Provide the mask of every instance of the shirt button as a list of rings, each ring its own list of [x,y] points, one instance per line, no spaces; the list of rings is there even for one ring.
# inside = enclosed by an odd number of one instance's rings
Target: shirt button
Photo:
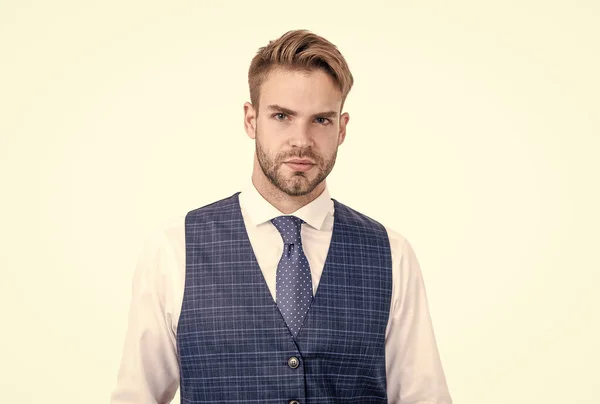
[[[288,361],[288,366],[293,369],[297,368],[299,365],[299,361],[297,357],[290,357]],[[294,404],[299,404],[297,401],[293,400],[289,402],[291,403],[289,404],[296,403]]]
[[[290,399],[289,404],[300,404],[299,401],[295,400],[291,400]]]

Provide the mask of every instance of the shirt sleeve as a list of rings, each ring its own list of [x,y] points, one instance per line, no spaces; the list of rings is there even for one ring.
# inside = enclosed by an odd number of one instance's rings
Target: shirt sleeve
[[[388,398],[389,404],[453,404],[450,395],[439,355],[429,311],[424,283],[418,260],[412,247],[407,240],[396,238],[396,249],[392,243],[394,288],[386,344],[386,355]]]
[[[131,300],[128,317],[128,326],[116,386],[111,395],[111,404],[170,403],[179,388],[179,367],[170,301],[172,292],[173,281],[171,272],[176,264],[169,252],[169,244],[164,231],[157,229],[147,237],[134,274]]]

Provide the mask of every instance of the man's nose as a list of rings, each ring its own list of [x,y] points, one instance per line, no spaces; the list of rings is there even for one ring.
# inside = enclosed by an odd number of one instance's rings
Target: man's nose
[[[293,146],[301,148],[306,148],[312,145],[312,137],[310,131],[310,124],[308,123],[298,122],[294,128],[291,134],[290,143]]]

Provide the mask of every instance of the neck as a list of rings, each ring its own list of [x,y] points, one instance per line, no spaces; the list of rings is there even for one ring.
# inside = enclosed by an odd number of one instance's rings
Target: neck
[[[260,168],[255,166],[252,176],[252,183],[261,196],[281,212],[285,214],[291,214],[316,199],[325,190],[326,184],[324,179],[313,191],[306,195],[298,196],[290,196],[273,185],[269,179],[264,174]]]

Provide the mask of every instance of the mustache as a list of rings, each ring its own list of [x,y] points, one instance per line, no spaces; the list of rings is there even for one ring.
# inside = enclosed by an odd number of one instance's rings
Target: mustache
[[[296,158],[300,159],[304,158],[308,158],[318,163],[322,163],[322,158],[311,150],[307,149],[306,150],[302,150],[289,152],[285,153],[280,153],[277,158],[279,162],[291,159],[292,158]]]

